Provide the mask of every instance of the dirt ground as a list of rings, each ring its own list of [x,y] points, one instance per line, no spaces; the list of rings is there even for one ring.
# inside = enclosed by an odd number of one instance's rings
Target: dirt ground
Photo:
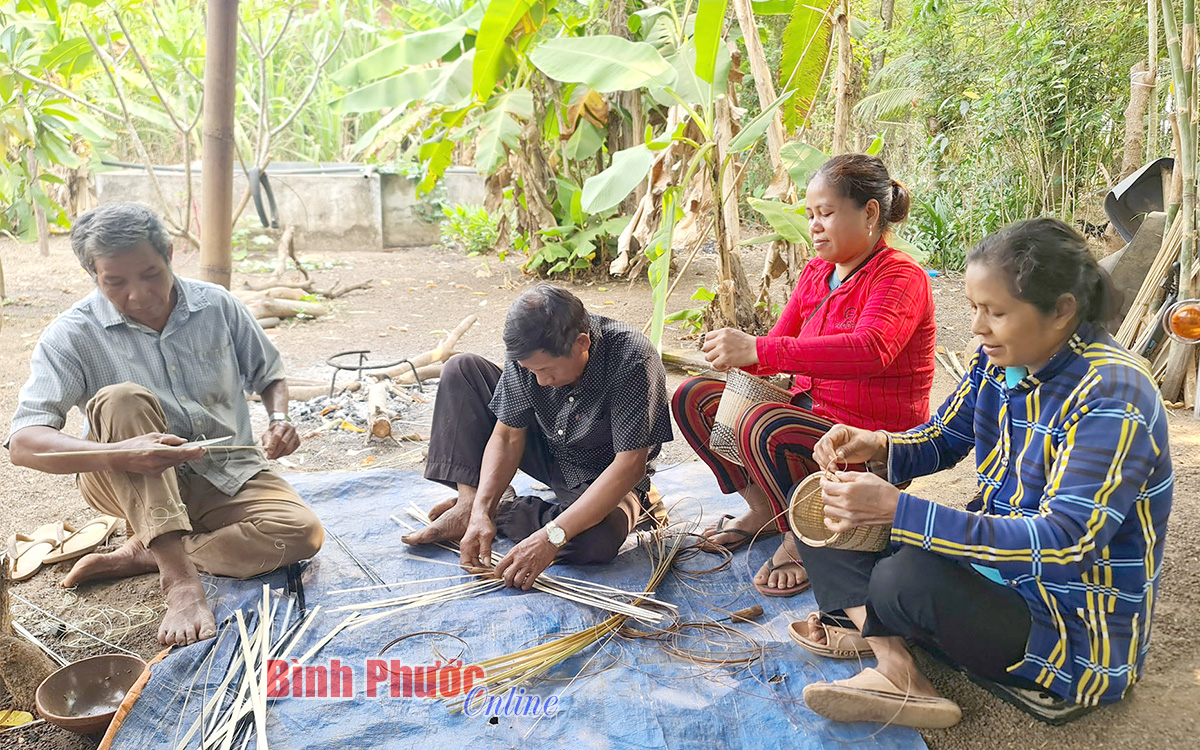
[[[962,705],[965,720],[953,729],[923,733],[933,749],[1051,748],[1070,750],[1147,747],[1169,750],[1200,747],[1200,651],[1194,646],[1200,609],[1200,550],[1193,540],[1200,536],[1200,461],[1200,424],[1185,413],[1171,415],[1172,449],[1178,481],[1150,656],[1139,684],[1122,704],[1100,710],[1066,727],[1050,728],[1003,704],[952,671],[933,663],[927,668],[939,690]],[[500,333],[507,305],[533,281],[522,275],[516,262],[467,257],[444,248],[304,258],[328,266],[315,271],[321,286],[372,280],[372,288],[339,298],[330,317],[286,325],[274,335],[292,375],[326,381],[332,371],[323,363],[331,354],[354,349],[370,349],[372,361],[396,360],[429,349],[467,314],[478,314],[480,323],[462,338],[458,349],[500,359]],[[56,585],[70,566],[67,562],[14,586],[13,616],[69,660],[113,650],[69,631],[27,605],[27,601],[115,644],[149,658],[159,651],[154,635],[163,606],[153,575],[65,592]],[[64,238],[54,241],[50,258],[39,258],[35,247],[0,240],[0,254],[7,284],[0,335],[0,422],[4,433],[29,369],[28,360],[39,334],[54,317],[92,289],[92,281],[77,265]],[[5,453],[0,461],[0,540],[53,520],[81,523],[92,515],[78,495],[71,476],[53,476],[11,466]],[[362,434],[328,431],[307,439],[287,469],[305,471],[339,469],[369,470],[381,466],[419,468],[422,443],[364,445]],[[641,326],[651,313],[650,296],[645,282],[589,281],[572,286],[592,311]],[[934,280],[941,345],[961,351],[969,335],[960,277],[942,276]],[[964,505],[973,492],[973,472],[968,461],[953,470],[915,482],[912,491],[951,504]],[[0,736],[0,748],[95,748],[96,742],[45,725]],[[691,292],[714,277],[714,256],[701,253],[667,309],[685,307]],[[428,437],[429,408],[418,404],[405,418],[406,430]],[[665,447],[663,461],[695,460],[682,440]],[[184,277],[198,274],[195,254],[180,254],[175,269]],[[940,368],[934,386],[934,403],[940,403],[954,384]],[[695,342],[673,327],[666,334],[666,347],[694,347]],[[261,405],[251,406],[258,425],[266,422]],[[234,274],[235,288],[253,275],[239,271]],[[76,413],[66,429],[77,432],[82,423]],[[672,372],[672,385],[684,376]],[[752,256],[746,267],[759,267]]]

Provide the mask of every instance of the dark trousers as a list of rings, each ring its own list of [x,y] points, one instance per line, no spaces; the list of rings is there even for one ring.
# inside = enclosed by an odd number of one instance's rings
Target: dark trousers
[[[447,361],[443,367],[434,412],[424,478],[456,488],[459,483],[478,488],[484,451],[497,421],[489,406],[502,371],[487,359],[473,354],[459,354]],[[526,443],[520,466],[522,471],[550,487],[557,501],[550,502],[534,496],[519,496],[511,503],[502,503],[495,519],[498,533],[514,541],[522,540],[556,518],[588,488],[588,484],[569,486],[556,466],[553,455],[535,421],[527,429]],[[560,561],[576,564],[608,562],[613,560],[632,527],[632,520],[618,507],[597,525],[572,538],[557,554]]]
[[[966,563],[906,545],[887,553],[866,553],[811,547],[799,541],[799,549],[821,611],[834,616],[847,607],[866,606],[867,614],[863,636],[901,636],[990,681],[1019,687],[1039,689],[1033,682],[1009,674],[1006,668],[1023,659],[1032,621],[1024,598],[1012,588],[988,579]]]

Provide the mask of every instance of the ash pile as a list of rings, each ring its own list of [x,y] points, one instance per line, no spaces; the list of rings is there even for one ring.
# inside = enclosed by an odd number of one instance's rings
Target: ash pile
[[[424,381],[420,391],[414,386],[406,388],[387,381],[358,381],[339,388],[331,397],[328,393],[302,401],[293,401],[290,408],[292,420],[301,436],[307,438],[324,433],[340,432],[362,435],[367,441],[372,437],[385,439],[418,441],[427,439],[437,389],[436,382]]]

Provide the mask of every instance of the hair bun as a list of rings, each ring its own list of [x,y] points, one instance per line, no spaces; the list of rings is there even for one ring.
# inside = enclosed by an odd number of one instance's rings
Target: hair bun
[[[893,179],[891,181],[891,204],[888,212],[887,219],[889,223],[897,223],[905,221],[909,214],[911,201],[911,197],[906,187],[901,183]]]

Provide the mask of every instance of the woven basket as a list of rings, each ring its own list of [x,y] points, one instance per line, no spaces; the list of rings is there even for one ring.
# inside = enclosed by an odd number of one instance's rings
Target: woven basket
[[[822,473],[815,473],[806,477],[792,488],[787,516],[789,527],[808,546],[867,552],[879,552],[888,548],[891,526],[867,526],[857,527],[847,532],[833,533],[825,525],[824,502],[820,484]]]
[[[709,446],[715,453],[732,462],[743,465],[737,446],[737,436],[735,429],[738,420],[747,409],[762,403],[791,403],[792,393],[735,368],[730,370],[727,375],[725,388],[719,403],[709,441]]]

